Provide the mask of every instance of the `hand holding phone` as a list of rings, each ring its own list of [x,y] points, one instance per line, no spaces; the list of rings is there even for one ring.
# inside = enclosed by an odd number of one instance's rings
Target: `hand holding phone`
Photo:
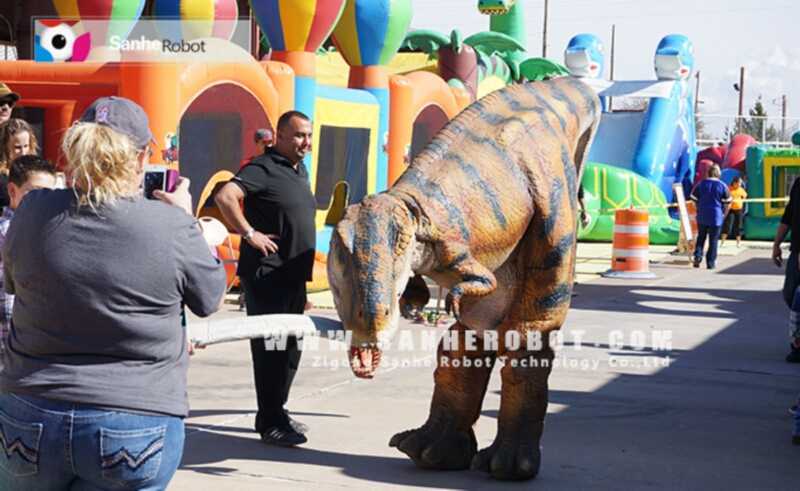
[[[146,199],[158,199],[152,194],[157,190],[169,193],[174,192],[177,186],[177,182],[180,177],[177,171],[169,168],[159,166],[149,166],[145,173],[143,186]]]
[[[168,192],[158,189],[154,190],[153,193],[154,199],[157,199],[171,205],[176,206],[184,210],[187,214],[192,215],[192,200],[190,192],[189,194],[190,179],[183,177],[177,177],[176,184],[172,192]]]
[[[155,190],[166,191],[166,173],[167,169],[165,167],[149,166],[145,172],[143,184],[144,194],[147,199],[156,199],[153,194]]]

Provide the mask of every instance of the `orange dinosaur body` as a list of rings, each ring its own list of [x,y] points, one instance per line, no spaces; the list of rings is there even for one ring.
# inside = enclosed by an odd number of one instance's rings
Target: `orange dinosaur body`
[[[599,120],[600,102],[591,89],[575,79],[563,78],[544,82],[515,85],[493,93],[469,107],[442,130],[391,189],[350,207],[332,237],[329,259],[329,280],[343,326],[353,331],[353,369],[357,376],[371,377],[380,360],[380,340],[398,325],[398,302],[412,274],[427,276],[449,289],[456,321],[451,328],[461,338],[466,330],[475,330],[480,339],[490,332],[501,340],[512,330],[522,339],[521,346],[511,349],[504,345],[467,351],[462,341],[452,352],[440,344],[430,419],[420,428],[395,435],[390,443],[406,453],[421,467],[450,469],[481,468],[502,479],[525,479],[535,476],[539,467],[539,442],[547,403],[547,380],[553,353],[544,335],[534,351],[526,341],[534,333],[546,333],[562,326],[571,297],[576,231],[576,196],[582,166]],[[477,419],[494,361],[499,356],[506,360],[502,370],[503,386],[497,438],[491,447],[478,452],[472,426]],[[489,366],[465,368],[448,360],[491,359]]]

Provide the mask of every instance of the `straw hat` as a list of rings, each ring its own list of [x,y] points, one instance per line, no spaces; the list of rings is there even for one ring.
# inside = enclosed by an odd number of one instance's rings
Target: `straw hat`
[[[20,95],[18,93],[14,92],[4,83],[0,82],[0,99],[4,98],[9,97],[13,99],[15,103],[20,99]]]

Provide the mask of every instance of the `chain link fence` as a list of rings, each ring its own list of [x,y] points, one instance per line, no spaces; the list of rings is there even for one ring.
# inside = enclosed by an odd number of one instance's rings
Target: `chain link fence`
[[[732,135],[740,133],[747,133],[754,137],[759,143],[779,147],[785,147],[792,146],[791,141],[792,134],[800,129],[800,118],[783,118],[779,116],[743,116],[720,114],[699,114],[697,118],[697,141],[700,148],[719,143],[729,142]]]

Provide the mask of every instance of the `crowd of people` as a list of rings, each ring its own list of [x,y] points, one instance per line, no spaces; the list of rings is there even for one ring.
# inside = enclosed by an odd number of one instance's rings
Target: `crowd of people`
[[[63,135],[60,151],[70,186],[57,186],[55,165],[40,156],[35,131],[27,122],[12,115],[20,96],[0,82],[0,242],[3,273],[0,277],[0,417],[6,442],[17,441],[19,451],[0,461],[0,489],[117,489],[165,489],[183,456],[184,419],[188,414],[186,382],[190,348],[185,327],[184,306],[200,317],[210,315],[221,307],[226,289],[225,270],[204,238],[201,222],[193,218],[188,179],[180,178],[175,192],[155,191],[151,200],[141,192],[144,173],[151,156],[153,139],[144,109],[121,96],[97,99]],[[302,159],[311,150],[311,123],[306,115],[292,110],[279,119],[276,130],[260,129],[253,134],[257,152],[215,197],[224,218],[244,238],[238,268],[249,316],[270,313],[301,313],[308,308],[305,282],[311,279],[314,257],[316,204]],[[300,359],[297,339],[290,339],[285,350],[267,351],[263,339],[251,342],[258,411],[255,428],[265,443],[290,447],[306,442],[306,426],[290,417],[285,406]]]
[[[156,191],[153,199],[145,199],[141,188],[153,141],[146,112],[134,102],[120,97],[99,98],[64,134],[60,147],[70,187],[58,187],[54,165],[40,156],[34,128],[11,113],[21,97],[0,82],[0,243],[3,273],[0,277],[0,416],[6,441],[19,441],[17,453],[0,460],[0,489],[42,488],[65,489],[104,488],[165,489],[182,459],[187,400],[188,341],[182,320],[185,306],[198,316],[209,316],[221,307],[226,289],[225,270],[204,239],[202,225],[192,214],[188,179],[181,178],[174,192]],[[291,110],[280,117],[275,131],[260,128],[253,136],[258,151],[214,197],[228,226],[243,237],[238,269],[248,315],[304,312],[308,307],[306,284],[313,277],[316,203],[302,159],[311,151],[312,124],[305,114]],[[296,338],[290,338],[284,350],[267,350],[263,338],[250,341],[258,409],[254,428],[266,444],[292,446],[306,443],[307,427],[291,417],[285,408],[301,355]],[[746,190],[738,177],[728,186],[720,180],[720,168],[714,165],[690,193],[697,204],[698,236],[692,264],[699,268],[705,251],[706,267],[715,269],[718,241],[733,236],[740,245]],[[791,344],[787,362],[800,363],[800,183],[795,182],[774,241],[773,260],[782,266],[781,242],[792,232],[783,293],[790,310]],[[800,409],[794,406],[793,442],[800,445]],[[587,221],[582,188],[579,199],[583,225]]]

